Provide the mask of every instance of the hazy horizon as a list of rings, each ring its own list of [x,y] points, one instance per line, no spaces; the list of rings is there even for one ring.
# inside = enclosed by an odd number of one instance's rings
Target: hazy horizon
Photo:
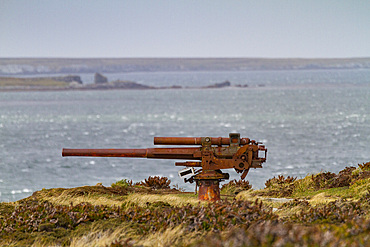
[[[255,59],[260,60],[258,59],[265,60],[309,60],[335,60],[358,59],[370,59],[370,54],[369,56],[357,57],[169,57],[114,57],[46,57],[48,56],[40,57],[0,57],[0,59],[118,59],[155,59],[190,59],[188,60],[195,59]]]

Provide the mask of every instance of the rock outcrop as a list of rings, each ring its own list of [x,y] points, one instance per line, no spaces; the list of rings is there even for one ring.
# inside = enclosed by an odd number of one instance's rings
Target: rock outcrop
[[[99,84],[108,83],[108,81],[107,77],[106,77],[99,73],[95,73],[94,78],[94,82],[95,84]]]
[[[50,78],[57,81],[65,82],[69,83],[76,82],[80,84],[82,84],[83,83],[80,76],[74,75],[69,75],[65,76],[55,77]]]
[[[213,84],[205,87],[203,88],[217,88],[230,87],[231,85],[232,84],[228,81],[225,81],[225,82]]]
[[[120,80],[112,82],[112,83],[116,88],[125,89],[156,89],[153,87],[149,86],[130,81],[118,81]]]
[[[127,89],[157,89],[157,88],[141,84],[131,81],[121,81],[117,80],[112,82],[102,83],[89,84],[85,85],[83,89]]]

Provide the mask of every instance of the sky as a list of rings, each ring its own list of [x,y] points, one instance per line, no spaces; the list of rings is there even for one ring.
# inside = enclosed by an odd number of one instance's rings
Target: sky
[[[57,57],[90,58],[107,57],[111,58],[142,57],[229,57],[276,58],[331,58],[370,57],[370,0],[364,0],[244,0],[109,0],[0,0],[0,57]]]

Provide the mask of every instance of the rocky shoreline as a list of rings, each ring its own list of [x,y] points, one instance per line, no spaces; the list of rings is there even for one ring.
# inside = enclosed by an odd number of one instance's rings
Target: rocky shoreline
[[[228,81],[213,84],[201,87],[188,87],[184,88],[178,85],[174,85],[167,87],[154,87],[132,81],[124,81],[118,80],[109,82],[107,78],[99,73],[95,73],[94,79],[94,83],[84,84],[80,77],[76,75],[71,75],[56,77],[21,78],[5,77],[0,77],[0,91],[55,91],[78,90],[145,90],[168,89],[203,89],[226,88],[230,87],[247,88],[249,85],[233,85]]]

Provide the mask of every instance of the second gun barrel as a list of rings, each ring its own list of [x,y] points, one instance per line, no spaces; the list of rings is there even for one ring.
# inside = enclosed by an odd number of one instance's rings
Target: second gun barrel
[[[200,137],[154,137],[154,144],[157,145],[202,145],[202,138]],[[220,145],[218,146],[225,145],[230,145],[230,138],[220,137],[211,137],[211,144],[214,145]],[[250,142],[249,138],[241,138],[240,140],[240,144],[242,145],[246,145]]]
[[[76,156],[97,157],[131,157],[146,158],[147,156],[147,150],[145,149],[63,149],[62,154],[62,156]]]

